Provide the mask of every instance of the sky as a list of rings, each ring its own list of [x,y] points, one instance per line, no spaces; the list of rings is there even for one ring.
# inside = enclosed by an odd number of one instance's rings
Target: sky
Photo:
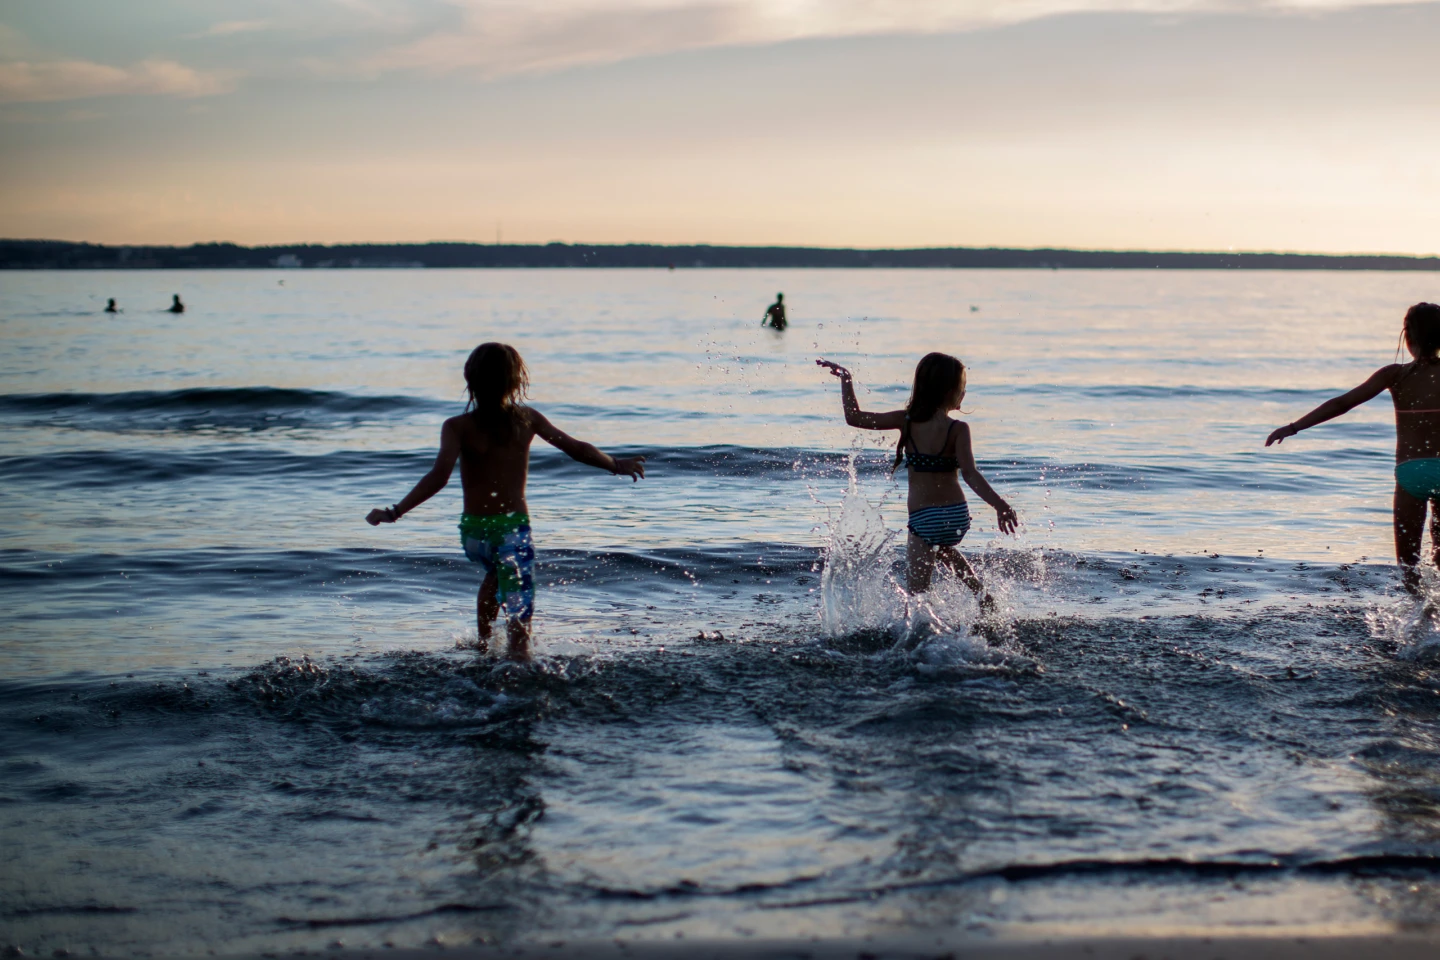
[[[883,247],[994,246],[1440,254],[1440,1],[1391,5],[1327,0],[232,0],[10,0],[0,4],[0,236],[140,244],[428,241],[779,244]]]

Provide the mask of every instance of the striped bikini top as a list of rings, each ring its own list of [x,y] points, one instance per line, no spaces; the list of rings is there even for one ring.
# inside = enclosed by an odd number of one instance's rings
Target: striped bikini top
[[[956,423],[952,419],[939,453],[933,454],[926,454],[919,452],[911,436],[909,448],[905,452],[905,462],[908,469],[914,472],[956,472],[959,468],[958,457],[943,455],[945,449],[949,448],[952,430]]]

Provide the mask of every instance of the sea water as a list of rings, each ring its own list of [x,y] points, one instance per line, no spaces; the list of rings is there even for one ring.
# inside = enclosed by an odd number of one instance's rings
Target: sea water
[[[857,936],[922,930],[984,936],[1172,930],[1357,931],[1433,923],[1440,914],[1440,686],[1432,612],[1397,593],[1389,540],[1393,419],[1383,399],[1268,450],[1263,437],[1392,359],[1405,306],[1440,296],[1433,274],[1115,271],[416,271],[12,272],[0,276],[0,907],[4,943],[31,953],[177,954],[616,938]],[[537,440],[529,496],[538,552],[535,663],[474,653],[477,570],[458,549],[459,479],[398,524],[369,528],[365,513],[398,500],[431,465],[442,419],[463,409],[463,358],[490,338],[514,343],[530,364],[532,403],[563,429],[613,452],[648,457],[640,484],[575,464]],[[982,470],[1024,520],[1012,539],[977,497],[965,549],[999,603],[990,615],[948,574],[923,597],[904,592],[904,474],[891,474],[894,437],[845,427],[836,381],[812,363],[819,355],[852,366],[866,409],[901,407],[916,360],[931,349],[958,354],[971,369],[964,408]],[[782,334],[758,326],[774,291],[785,290],[793,324]],[[174,292],[190,309],[163,313]]]

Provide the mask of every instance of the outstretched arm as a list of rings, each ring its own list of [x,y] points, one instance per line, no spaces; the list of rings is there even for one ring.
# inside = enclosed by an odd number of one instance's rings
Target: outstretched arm
[[[853,387],[852,375],[849,370],[835,363],[821,359],[816,359],[817,365],[824,367],[841,380],[842,402],[846,424],[863,429],[880,430],[903,429],[906,414],[903,410],[880,413],[864,411],[860,409]]]
[[[538,436],[579,462],[605,470],[613,474],[631,476],[633,481],[643,478],[645,457],[614,458],[591,444],[572,437],[557,428],[537,411],[531,409],[529,413],[533,429]]]
[[[1015,532],[1018,522],[1016,511],[999,495],[993,489],[979,470],[974,457],[969,426],[963,422],[957,422],[955,449],[961,476],[977,495],[996,510],[998,527],[1002,533],[1010,534]]]
[[[439,452],[433,466],[405,497],[392,507],[372,510],[365,519],[373,526],[382,523],[393,523],[410,510],[429,499],[447,485],[460,451],[459,437],[455,427],[448,419],[442,427]]]
[[[1266,439],[1265,446],[1279,443],[1303,430],[1338,417],[1373,398],[1393,385],[1403,367],[1398,364],[1392,364],[1378,370],[1362,384],[1342,395],[1326,401],[1294,422],[1276,429]]]

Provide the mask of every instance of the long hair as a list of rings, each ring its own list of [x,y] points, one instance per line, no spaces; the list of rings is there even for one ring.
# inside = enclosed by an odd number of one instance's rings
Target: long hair
[[[905,446],[910,439],[911,421],[926,422],[948,405],[965,383],[965,366],[959,359],[947,354],[932,352],[923,357],[916,366],[911,396],[906,405],[906,415],[891,472],[903,462]]]
[[[1402,331],[1402,343],[1410,346],[1418,361],[1425,363],[1433,363],[1440,359],[1440,304],[1421,302],[1410,307],[1405,315]]]
[[[519,408],[529,386],[528,372],[519,353],[510,345],[489,341],[476,347],[469,356],[463,369],[469,398],[465,409],[496,443],[515,441],[520,431]]]

